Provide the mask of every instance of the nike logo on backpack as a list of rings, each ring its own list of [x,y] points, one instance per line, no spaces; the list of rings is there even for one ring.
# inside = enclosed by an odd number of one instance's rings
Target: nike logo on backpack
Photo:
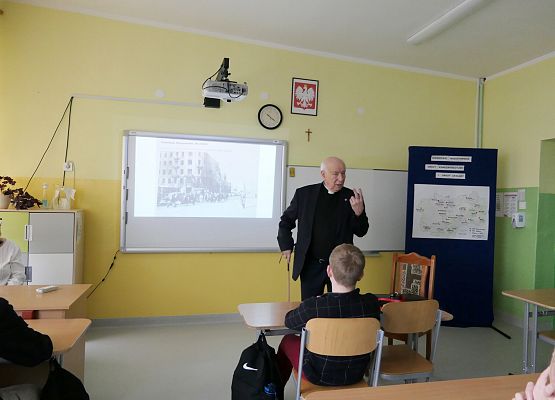
[[[243,365],[243,369],[248,370],[256,371],[259,370],[248,366],[247,363],[244,363]]]

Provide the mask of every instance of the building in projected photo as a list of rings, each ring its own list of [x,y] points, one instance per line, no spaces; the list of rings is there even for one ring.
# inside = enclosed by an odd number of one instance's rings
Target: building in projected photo
[[[218,162],[208,152],[190,151],[164,151],[160,151],[158,175],[158,192],[157,205],[162,206],[175,206],[183,204],[195,204],[199,202],[209,202],[226,200],[231,195],[231,185],[226,176],[222,172]]]

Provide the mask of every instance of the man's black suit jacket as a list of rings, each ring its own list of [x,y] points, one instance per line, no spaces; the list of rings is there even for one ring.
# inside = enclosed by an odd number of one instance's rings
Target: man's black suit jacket
[[[295,246],[295,254],[293,266],[293,279],[297,280],[303,267],[312,237],[312,230],[318,194],[323,183],[305,186],[297,189],[291,203],[282,216],[279,225],[277,240],[281,251],[290,250]],[[367,233],[369,225],[365,210],[358,218],[352,209],[349,200],[353,195],[353,190],[344,187],[334,195],[341,196],[343,200],[337,214],[337,225],[334,246],[345,243],[353,244],[353,234],[362,237]],[[295,228],[298,219],[297,244],[294,244],[291,230]]]

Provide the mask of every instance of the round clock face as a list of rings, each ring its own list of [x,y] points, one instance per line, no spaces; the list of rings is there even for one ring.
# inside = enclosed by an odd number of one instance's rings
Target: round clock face
[[[281,124],[283,116],[281,110],[276,106],[272,104],[268,104],[261,107],[258,114],[258,119],[260,123],[264,128],[269,129],[276,129]]]

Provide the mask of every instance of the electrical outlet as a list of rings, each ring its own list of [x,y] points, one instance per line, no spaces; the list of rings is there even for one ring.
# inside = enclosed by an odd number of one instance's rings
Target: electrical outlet
[[[74,165],[72,161],[68,161],[64,163],[63,168],[64,172],[72,172],[74,169]]]

